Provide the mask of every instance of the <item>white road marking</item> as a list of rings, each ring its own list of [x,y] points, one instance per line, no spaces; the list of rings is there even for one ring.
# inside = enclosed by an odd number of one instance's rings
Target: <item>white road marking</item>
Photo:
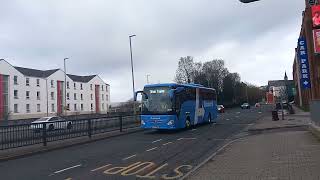
[[[196,131],[198,129],[193,129],[190,131]]]
[[[136,156],[137,156],[135,153],[134,155],[127,157],[121,160],[127,160]]]
[[[239,118],[239,116],[234,116],[237,118]]]
[[[91,170],[91,172],[97,171],[101,169],[105,168],[111,165],[112,164],[109,164],[102,166],[95,169]]]
[[[154,141],[151,143],[155,143],[161,141],[162,141],[162,139],[159,139]]]
[[[181,138],[177,139],[178,141],[183,140],[195,140],[197,138]]]
[[[242,112],[237,112],[237,114],[240,114]]]
[[[147,152],[157,149],[157,147],[156,147],[146,150]]]
[[[56,171],[52,174],[50,175],[58,174],[68,170],[76,168],[81,166],[81,164],[80,164],[70,167],[60,170]]]
[[[165,146],[169,144],[172,144],[174,142],[168,142],[162,145]]]
[[[226,119],[228,121],[231,119]]]

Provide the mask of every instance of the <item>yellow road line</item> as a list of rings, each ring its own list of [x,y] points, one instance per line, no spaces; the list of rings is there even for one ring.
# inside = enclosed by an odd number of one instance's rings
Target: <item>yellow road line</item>
[[[111,165],[112,164],[109,164],[102,166],[95,169],[91,170],[91,172],[97,171],[101,169],[103,169]]]

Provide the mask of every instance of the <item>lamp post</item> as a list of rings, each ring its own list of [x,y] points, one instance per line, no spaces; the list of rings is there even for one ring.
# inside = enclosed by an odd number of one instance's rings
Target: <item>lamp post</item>
[[[64,71],[65,75],[64,90],[64,112],[66,116],[66,110],[67,112],[66,107],[66,82],[67,84],[66,77],[66,73],[67,75],[66,70],[66,60],[70,59],[68,58],[64,58]]]
[[[129,36],[130,50],[131,66],[132,78],[133,94],[133,100],[135,99],[135,90],[134,75],[133,60],[132,51],[132,47],[131,38],[137,36],[135,35],[131,35]],[[136,114],[135,109],[135,102],[133,101],[133,109],[134,115]]]
[[[242,82],[242,84],[244,84],[246,88],[246,100],[248,104],[249,102],[248,97],[248,93],[247,86],[248,88],[247,84]]]
[[[150,74],[148,74],[146,75],[147,83],[148,85],[149,83],[149,78]]]

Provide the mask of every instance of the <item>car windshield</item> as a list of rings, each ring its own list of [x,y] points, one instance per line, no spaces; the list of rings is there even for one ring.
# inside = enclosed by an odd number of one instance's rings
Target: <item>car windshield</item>
[[[145,96],[143,96],[142,101],[142,114],[166,114],[172,111],[172,102],[169,95],[169,90],[172,88],[166,87],[153,87],[151,88],[145,88],[144,91],[147,94],[148,98],[147,100]]]
[[[49,120],[51,118],[44,117],[39,119],[38,119],[35,121],[33,122],[40,122]]]

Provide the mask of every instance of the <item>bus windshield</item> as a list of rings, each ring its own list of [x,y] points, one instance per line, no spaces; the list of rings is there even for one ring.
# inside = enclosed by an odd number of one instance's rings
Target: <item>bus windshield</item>
[[[145,88],[144,91],[147,94],[148,98],[147,100],[144,95],[142,98],[142,114],[167,114],[171,112],[172,112],[172,106],[173,104],[171,100],[169,94],[169,90],[172,88],[166,87],[152,87],[148,88]]]

